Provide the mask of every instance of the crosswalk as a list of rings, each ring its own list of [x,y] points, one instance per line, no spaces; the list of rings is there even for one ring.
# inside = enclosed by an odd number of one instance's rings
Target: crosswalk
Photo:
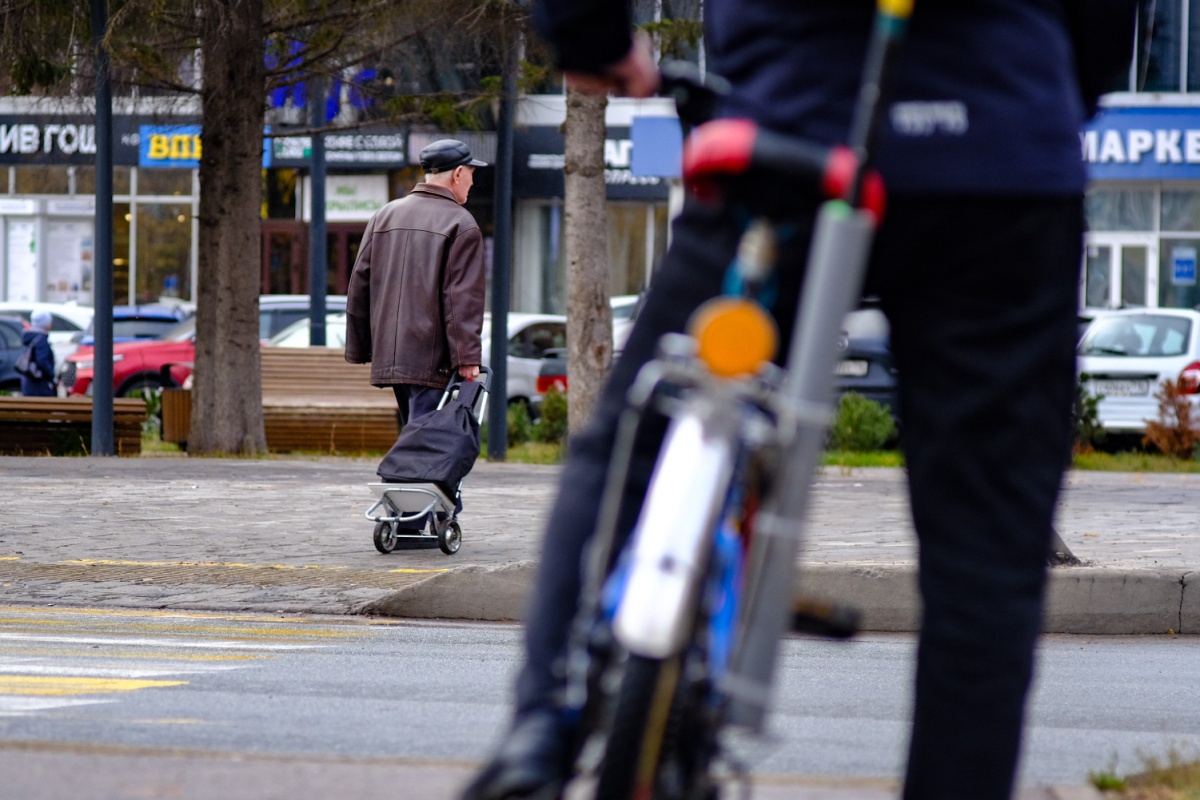
[[[257,668],[282,653],[326,647],[332,640],[357,634],[304,620],[282,620],[264,615],[206,614],[189,612],[101,610],[48,607],[0,606],[0,717],[30,716],[76,706],[118,702],[129,693],[149,690],[164,691],[190,684],[201,676],[233,670]]]

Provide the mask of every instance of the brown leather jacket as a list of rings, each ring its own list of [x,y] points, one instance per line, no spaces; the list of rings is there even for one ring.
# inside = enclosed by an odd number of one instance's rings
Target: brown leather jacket
[[[377,387],[404,383],[443,388],[458,367],[482,364],[481,336],[485,298],[485,265],[482,233],[471,214],[458,205],[449,189],[424,183],[418,184],[408,196],[388,203],[368,223],[350,279],[347,297],[346,361],[353,363],[372,363],[370,382]]]

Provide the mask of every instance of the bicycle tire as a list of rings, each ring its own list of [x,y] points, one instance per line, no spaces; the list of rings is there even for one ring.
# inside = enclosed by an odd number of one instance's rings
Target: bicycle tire
[[[595,800],[652,799],[669,717],[676,698],[680,667],[679,657],[661,660],[629,655],[617,694],[603,759],[598,772]]]

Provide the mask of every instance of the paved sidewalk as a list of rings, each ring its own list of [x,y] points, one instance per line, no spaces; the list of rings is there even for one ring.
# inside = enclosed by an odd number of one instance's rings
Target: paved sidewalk
[[[365,484],[374,480],[375,461],[340,458],[238,460],[154,457],[97,459],[0,457],[0,583],[6,603],[347,613],[474,619],[519,619],[539,550],[543,519],[555,489],[558,467],[479,462],[464,488],[463,546],[450,558],[436,549],[378,554],[372,545],[372,524],[362,516],[373,499]],[[1200,475],[1070,474],[1057,521],[1061,536],[1085,566],[1054,569],[1047,631],[1083,633],[1200,632],[1200,598],[1188,589],[1200,561],[1195,502],[1200,495]],[[920,608],[914,591],[915,553],[902,470],[825,468],[817,477],[801,574],[802,585],[818,596],[851,599],[863,610],[868,630],[912,631]]]

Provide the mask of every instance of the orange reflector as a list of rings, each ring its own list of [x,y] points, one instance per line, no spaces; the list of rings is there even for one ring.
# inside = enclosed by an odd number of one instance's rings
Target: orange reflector
[[[710,300],[697,309],[689,322],[689,331],[698,343],[698,356],[715,376],[731,378],[752,374],[775,355],[778,336],[774,321],[760,305],[742,298],[719,297]]]

